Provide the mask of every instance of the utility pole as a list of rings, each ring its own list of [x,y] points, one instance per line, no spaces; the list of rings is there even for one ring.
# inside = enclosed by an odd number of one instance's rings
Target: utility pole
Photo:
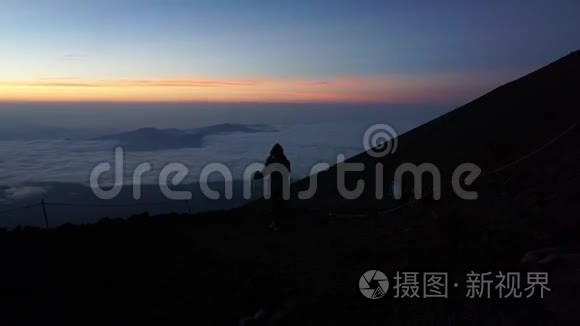
[[[41,201],[41,204],[43,212],[44,220],[46,229],[48,229],[49,228],[48,217],[45,202],[43,198]]]
[[[190,200],[186,200],[185,202],[189,216],[190,214],[191,216],[192,212],[190,204]]]

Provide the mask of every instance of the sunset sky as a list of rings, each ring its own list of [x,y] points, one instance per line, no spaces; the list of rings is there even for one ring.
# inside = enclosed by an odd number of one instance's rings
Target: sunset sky
[[[186,102],[272,102],[387,103],[391,104],[456,102],[468,99],[580,48],[580,1],[505,1],[466,2],[445,0],[441,1],[279,0],[275,1],[167,0],[88,0],[3,0],[0,6],[0,101],[22,101],[45,102],[53,101]]]

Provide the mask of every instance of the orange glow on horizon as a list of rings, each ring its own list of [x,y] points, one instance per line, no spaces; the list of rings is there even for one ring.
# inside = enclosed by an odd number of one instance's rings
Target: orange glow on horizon
[[[188,78],[180,79],[88,80],[72,78],[64,79],[47,78],[30,81],[0,81],[0,102],[202,102],[309,103],[382,103],[387,104],[438,103],[448,101],[462,92],[461,88],[465,83],[458,85],[457,76],[391,76],[387,78],[362,78],[354,77],[323,80],[284,80],[262,79],[220,79]]]
[[[369,95],[364,93],[366,86],[360,83],[357,87],[349,81],[336,80],[331,82],[317,81],[240,80],[184,79],[146,80],[103,80],[89,81],[77,79],[43,79],[36,81],[10,82],[0,82],[0,101],[9,102],[72,102],[94,101],[129,102],[291,102],[379,102],[380,94]]]

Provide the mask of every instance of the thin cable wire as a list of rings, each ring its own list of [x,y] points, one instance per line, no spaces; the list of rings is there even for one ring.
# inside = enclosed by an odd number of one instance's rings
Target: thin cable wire
[[[571,126],[566,129],[561,133],[546,143],[529,153],[511,162],[490,171],[481,175],[483,177],[498,173],[502,171],[523,161],[528,159],[534,155],[545,149],[577,127],[577,122],[574,122]],[[431,194],[427,194],[427,195],[420,198],[392,208],[384,210],[379,211],[379,212],[388,214],[393,213],[401,209],[414,204],[424,198]]]
[[[573,124],[563,132],[548,142],[531,152],[509,163],[495,169],[486,173],[483,173],[482,176],[486,176],[494,174],[503,171],[503,170],[519,163],[527,159],[548,147],[564,136],[572,130],[578,126],[576,122]]]
[[[46,202],[45,205],[48,206],[56,206],[79,207],[139,207],[160,206],[164,206],[173,205],[175,202],[161,203],[147,203],[139,204],[141,203],[131,204],[104,204],[82,203],[76,203],[56,202]]]
[[[40,206],[40,204],[34,204],[30,205],[22,206],[6,210],[2,211],[0,211],[0,214],[3,214],[8,213],[25,209],[28,209],[34,207]]]

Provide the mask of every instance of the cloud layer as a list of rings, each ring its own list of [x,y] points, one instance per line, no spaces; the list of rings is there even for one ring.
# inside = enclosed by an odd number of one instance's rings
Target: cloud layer
[[[30,186],[17,186],[15,187],[11,187],[4,190],[3,198],[0,198],[0,202],[7,203],[24,200],[34,197],[40,196],[47,193],[50,187]]]
[[[336,155],[341,154],[351,156],[363,150],[361,136],[369,123],[342,125],[331,123],[321,123],[291,126],[275,133],[234,134],[209,137],[205,147],[151,152],[125,152],[125,178],[127,183],[131,182],[132,172],[140,163],[151,163],[152,170],[144,175],[144,183],[157,185],[160,172],[168,163],[181,163],[189,168],[189,182],[198,180],[201,170],[208,164],[216,162],[225,164],[232,172],[235,179],[241,179],[244,169],[252,163],[262,163],[266,158],[272,145],[277,142],[282,143],[293,166],[293,176],[297,178],[309,175],[311,167],[319,162],[336,163]],[[91,171],[99,164],[105,162],[114,163],[114,142],[96,141],[37,140],[39,141],[0,141],[0,152],[3,159],[0,163],[0,185],[19,187],[29,184],[60,182],[88,184]],[[14,188],[6,195],[13,197],[40,190],[36,188]],[[112,175],[106,173],[105,180],[112,180]]]

